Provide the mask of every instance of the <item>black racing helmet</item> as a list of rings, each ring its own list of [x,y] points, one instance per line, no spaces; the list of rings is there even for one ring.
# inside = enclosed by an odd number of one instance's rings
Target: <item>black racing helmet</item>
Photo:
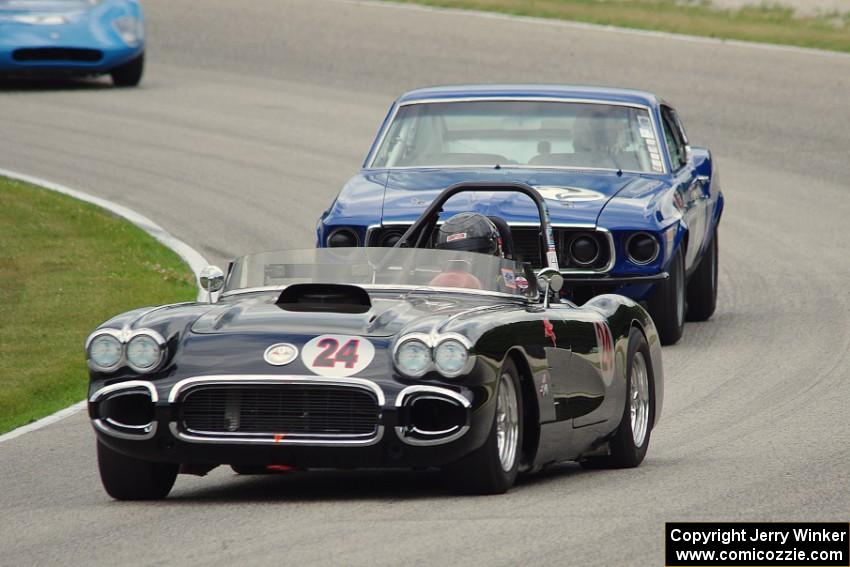
[[[454,215],[440,226],[437,238],[436,248],[442,250],[450,250],[476,252],[500,257],[503,255],[501,237],[496,225],[485,215],[478,213],[467,212]]]

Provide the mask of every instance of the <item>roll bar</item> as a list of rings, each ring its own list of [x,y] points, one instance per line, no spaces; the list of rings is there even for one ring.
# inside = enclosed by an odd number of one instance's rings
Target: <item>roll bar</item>
[[[540,244],[544,267],[560,270],[558,260],[548,207],[539,192],[531,186],[520,182],[462,182],[448,187],[438,195],[393,247],[396,248],[410,247],[417,248],[425,247],[427,237],[432,234],[444,205],[452,197],[463,192],[517,192],[528,196],[536,205],[540,219]]]

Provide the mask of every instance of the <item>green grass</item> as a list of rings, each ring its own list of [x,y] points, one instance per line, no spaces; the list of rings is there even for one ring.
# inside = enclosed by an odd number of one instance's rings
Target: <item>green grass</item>
[[[665,31],[684,34],[809,47],[848,52],[850,48],[850,15],[826,15],[815,17],[795,17],[791,10],[766,4],[733,11],[713,9],[706,0],[456,0],[399,0],[404,2],[446,7],[491,11],[511,14],[552,18],[633,28]]]
[[[180,258],[137,227],[98,208],[72,198],[19,182],[0,178],[0,434],[44,416],[85,398],[88,374],[82,345],[88,334],[101,322],[116,314],[135,307],[190,300],[196,296],[194,277]]]

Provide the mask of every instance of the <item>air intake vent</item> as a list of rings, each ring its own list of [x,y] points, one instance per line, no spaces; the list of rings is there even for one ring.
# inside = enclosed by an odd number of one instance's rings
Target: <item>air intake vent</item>
[[[357,286],[338,284],[293,284],[283,290],[277,302],[278,306],[287,311],[310,312],[365,313],[371,309],[371,301],[369,295],[364,289]]]
[[[77,62],[94,63],[98,62],[103,58],[103,54],[100,50],[71,48],[60,48],[27,48],[15,50],[12,55],[14,60],[20,62]]]

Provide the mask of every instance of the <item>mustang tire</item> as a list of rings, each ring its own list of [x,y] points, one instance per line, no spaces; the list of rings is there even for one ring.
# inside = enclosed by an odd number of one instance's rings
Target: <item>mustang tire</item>
[[[718,276],[719,246],[717,229],[715,229],[712,240],[699,265],[688,283],[687,294],[687,303],[688,307],[687,318],[692,321],[707,321],[713,314],[716,307]]]
[[[650,440],[654,412],[653,377],[648,345],[642,331],[632,327],[629,337],[627,377],[626,390],[627,397],[621,421],[616,431],[609,441],[610,455],[592,457],[580,463],[585,468],[632,468],[637,466],[644,460]]]
[[[506,492],[515,482],[522,451],[523,423],[521,391],[518,372],[512,360],[508,359],[502,367],[496,397],[497,407],[489,436],[480,448],[446,469],[449,481],[457,491],[468,494],[498,494]]]
[[[648,301],[648,310],[657,328],[662,345],[668,345],[675,344],[681,338],[684,328],[686,297],[683,256],[681,250],[677,250],[671,261],[669,271],[669,277],[658,285],[655,292]]]
[[[110,74],[114,85],[118,87],[135,87],[140,83],[144,69],[144,51],[139,56],[119,67],[112,70]]]
[[[155,500],[165,498],[172,488],[179,470],[179,465],[171,463],[156,463],[140,460],[117,453],[98,441],[97,448],[98,464],[102,483],[107,493],[112,497],[118,500]]]

